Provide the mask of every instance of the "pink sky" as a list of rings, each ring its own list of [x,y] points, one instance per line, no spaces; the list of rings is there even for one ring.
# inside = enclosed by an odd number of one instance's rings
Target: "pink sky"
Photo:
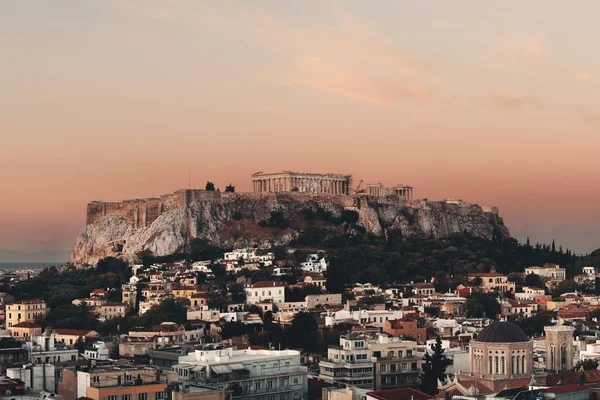
[[[0,247],[20,250],[69,249],[84,225],[85,207],[90,200],[117,200],[168,193],[187,186],[188,169],[197,188],[212,179],[220,188],[231,182],[240,190],[250,190],[250,174],[257,171],[292,170],[351,173],[357,181],[413,184],[416,197],[433,199],[458,198],[471,202],[497,206],[515,237],[548,243],[552,240],[582,253],[600,247],[600,159],[597,154],[600,147],[600,55],[592,46],[600,31],[595,17],[600,11],[597,1],[580,1],[576,9],[565,2],[504,2],[501,9],[476,0],[453,4],[436,1],[403,2],[331,1],[276,2],[270,1],[125,0],[55,1],[45,4],[32,0],[0,4],[0,47],[3,57],[0,79]]]

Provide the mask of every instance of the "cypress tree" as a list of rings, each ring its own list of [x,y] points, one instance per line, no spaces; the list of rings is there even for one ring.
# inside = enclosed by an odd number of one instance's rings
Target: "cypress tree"
[[[445,354],[445,349],[443,349],[441,339],[438,335],[435,343],[430,345],[432,351],[432,355],[428,352],[425,353],[425,360],[422,366],[421,383],[421,390],[426,393],[433,395],[438,394],[438,380],[444,382],[446,378],[446,369],[450,362]]]

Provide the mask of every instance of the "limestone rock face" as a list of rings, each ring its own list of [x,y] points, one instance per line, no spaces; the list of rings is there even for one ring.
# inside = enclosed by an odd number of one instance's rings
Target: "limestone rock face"
[[[112,209],[118,209],[118,213],[99,214],[99,210],[106,210],[100,202],[91,203],[93,216],[88,205],[88,224],[76,240],[71,261],[77,265],[92,265],[102,258],[109,256],[122,257],[132,262],[139,251],[149,250],[159,257],[185,251],[192,238],[203,238],[225,248],[254,246],[267,247],[286,244],[296,237],[307,227],[305,217],[307,210],[328,212],[335,217],[340,217],[345,210],[356,211],[359,217],[358,224],[370,233],[381,235],[390,230],[398,230],[407,236],[425,233],[440,237],[459,232],[468,232],[479,237],[491,239],[494,234],[508,238],[509,233],[495,209],[462,203],[452,204],[444,202],[418,201],[407,202],[394,198],[377,198],[365,195],[351,196],[317,195],[294,193],[264,194],[246,193],[224,193],[191,200],[186,203],[163,210],[146,225],[140,224],[139,203],[135,203],[135,209],[128,210],[129,203],[119,203],[118,207],[111,205]],[[268,227],[259,222],[268,220],[272,212],[279,212],[291,223],[285,228]]]

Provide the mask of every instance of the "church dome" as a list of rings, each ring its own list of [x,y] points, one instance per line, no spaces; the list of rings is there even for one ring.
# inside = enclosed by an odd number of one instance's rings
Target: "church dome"
[[[529,339],[523,330],[518,326],[510,322],[504,322],[495,322],[484,328],[475,340],[479,342],[496,343],[506,343],[529,342]]]

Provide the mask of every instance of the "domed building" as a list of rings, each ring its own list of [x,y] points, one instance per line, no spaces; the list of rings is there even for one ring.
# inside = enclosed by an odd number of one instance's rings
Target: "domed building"
[[[522,387],[526,387],[532,379],[533,361],[533,340],[530,340],[520,327],[510,322],[499,321],[492,323],[482,330],[479,335],[470,342],[470,374],[457,374],[453,380],[444,385],[439,386],[440,391],[451,395],[471,396],[475,395],[497,393],[503,390]]]
[[[483,329],[476,339],[471,341],[470,351],[471,375],[480,379],[501,380],[510,380],[530,378],[532,373],[533,343],[520,327],[510,322],[495,322]]]

